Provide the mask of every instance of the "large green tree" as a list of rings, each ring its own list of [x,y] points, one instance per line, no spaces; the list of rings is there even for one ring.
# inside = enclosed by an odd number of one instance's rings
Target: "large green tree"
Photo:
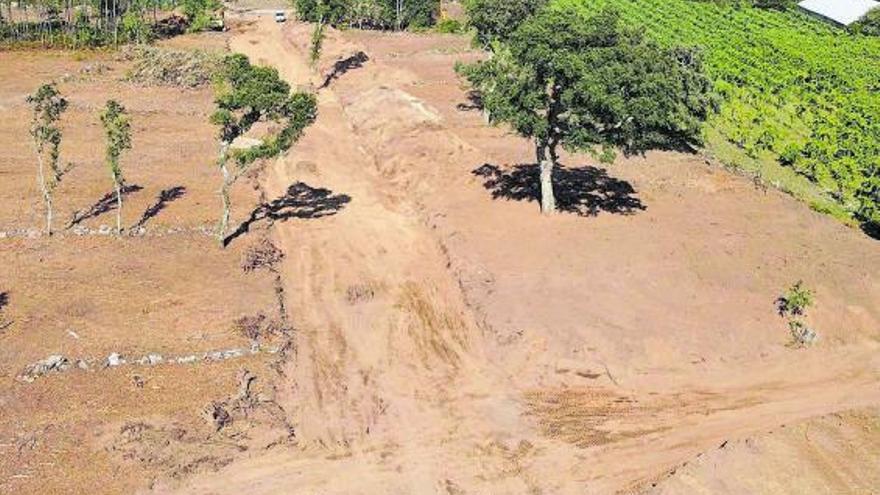
[[[714,105],[710,81],[703,73],[699,52],[688,48],[663,48],[642,36],[639,31],[623,27],[615,10],[605,10],[589,18],[571,9],[546,8],[526,20],[512,33],[506,43],[494,42],[492,59],[458,67],[459,71],[479,93],[493,123],[509,125],[521,135],[534,141],[541,174],[541,209],[547,214],[556,210],[552,179],[560,147],[573,151],[587,151],[605,163],[613,161],[617,149],[629,155],[653,149],[689,147],[701,142],[701,124]]]
[[[468,25],[474,28],[476,32],[476,40],[483,48],[489,48],[493,42],[504,41],[526,20],[547,4],[548,0],[465,0],[464,5],[468,18]]]
[[[220,193],[223,209],[218,229],[218,239],[224,244],[230,220],[230,189],[237,179],[254,163],[261,159],[276,156],[288,150],[302,135],[305,129],[314,122],[317,115],[317,104],[315,95],[303,92],[292,92],[289,84],[281,79],[276,69],[251,65],[247,57],[239,53],[225,57],[219,80],[220,89],[216,101],[217,109],[211,116],[212,123],[219,126],[220,149],[217,165],[223,177]],[[247,149],[230,151],[230,146],[234,140],[245,134],[257,123],[262,121],[278,123],[283,127],[277,133],[264,137],[260,144]]]

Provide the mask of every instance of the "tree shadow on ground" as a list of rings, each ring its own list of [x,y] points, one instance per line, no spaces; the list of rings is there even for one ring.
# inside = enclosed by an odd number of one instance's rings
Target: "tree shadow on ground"
[[[482,111],[484,107],[482,97],[480,92],[471,90],[466,93],[467,103],[460,103],[456,105],[457,110],[462,111]]]
[[[0,292],[0,332],[4,331],[11,326],[15,322],[11,321],[6,321],[3,317],[3,311],[5,307],[9,304],[9,292]]]
[[[183,196],[186,192],[186,188],[183,186],[175,186],[161,191],[157,198],[156,202],[147,208],[140,219],[132,227],[132,229],[137,229],[143,227],[149,220],[153,218],[166,207],[167,204],[176,200]]]
[[[253,210],[249,218],[245,221],[232,233],[224,239],[223,245],[228,246],[232,241],[248,232],[253,224],[262,220],[275,221],[285,221],[291,218],[314,219],[334,215],[344,208],[351,200],[350,196],[343,194],[335,194],[326,188],[314,188],[302,182],[298,182],[288,187],[286,194],[268,203],[263,203]]]
[[[105,195],[90,207],[86,210],[82,210],[75,212],[72,219],[66,228],[75,226],[88,219],[97,217],[117,207],[117,200],[115,191],[111,191]],[[131,184],[127,184],[122,187],[121,192],[123,197],[142,190],[142,186]]]
[[[602,212],[626,215],[630,215],[646,209],[629,182],[609,176],[606,170],[589,166],[574,168],[558,166],[554,169],[553,178],[554,188],[558,210],[583,216],[595,216]],[[503,170],[496,165],[485,164],[471,172],[475,175],[484,179],[483,186],[491,192],[493,199],[501,199],[540,202],[540,167],[534,164],[519,164],[508,170]]]
[[[880,224],[874,223],[866,222],[861,224],[861,229],[865,234],[873,239],[880,241]]]
[[[339,78],[350,70],[361,68],[369,60],[369,56],[364,51],[358,51],[357,53],[347,58],[335,62],[331,71],[326,77],[319,89],[324,89],[330,86],[333,81]]]

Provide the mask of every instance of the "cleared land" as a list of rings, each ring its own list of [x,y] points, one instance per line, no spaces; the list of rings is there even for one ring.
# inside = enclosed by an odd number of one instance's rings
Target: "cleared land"
[[[566,213],[549,218],[538,215],[531,144],[485,124],[454,76],[453,62],[479,57],[464,37],[331,31],[316,74],[306,63],[311,27],[262,19],[233,27],[230,48],[277,68],[291,84],[321,86],[336,63],[364,51],[370,60],[340,73],[319,94],[319,119],[287,156],[267,164],[259,185],[267,198],[307,198],[308,215],[293,214],[273,227],[271,237],[286,255],[279,271],[294,332],[292,350],[270,370],[274,356],[206,364],[51,374],[30,384],[13,380],[21,366],[52,353],[138,352],[159,347],[165,352],[248,344],[223,325],[240,314],[275,306],[270,275],[243,275],[238,267],[242,249],[265,233],[256,228],[221,252],[208,237],[192,234],[135,239],[79,238],[1,240],[4,266],[13,266],[6,317],[51,320],[53,325],[14,326],[0,340],[25,356],[4,354],[2,487],[20,493],[63,491],[228,494],[311,493],[561,493],[738,493],[759,485],[768,493],[785,493],[794,473],[808,472],[797,486],[820,493],[859,493],[876,484],[880,410],[880,252],[875,241],[783,194],[728,172],[696,155],[654,153],[601,168],[586,156],[565,156],[559,196]],[[179,116],[210,96],[175,90],[164,100],[146,92],[167,109],[203,152],[163,181],[132,175],[132,181],[158,191],[172,182],[193,190],[150,221],[171,223],[174,205],[188,226],[214,219],[217,178],[211,169],[213,130],[204,125],[205,113]],[[775,312],[774,300],[798,278],[816,290],[818,305],[810,316],[822,339],[811,349],[791,349],[786,324]],[[240,366],[258,375],[257,411],[218,430],[201,413],[213,401],[235,402]],[[32,298],[66,296],[72,285],[90,314],[42,310]],[[108,269],[72,256],[94,246],[108,246]],[[260,199],[244,182],[236,202],[240,221]],[[24,176],[32,165],[24,148],[0,169]],[[10,190],[31,202],[37,198],[23,177]],[[32,289],[32,278],[49,273],[61,280]],[[94,186],[79,199],[105,193],[97,171]],[[64,327],[110,340],[66,337]],[[58,270],[41,271],[39,248]],[[27,129],[24,120],[5,124],[18,136]],[[83,274],[100,273],[98,293]],[[846,459],[847,476],[840,476],[836,458]],[[26,89],[1,101],[20,102]],[[87,120],[66,121],[73,132]]]
[[[267,273],[243,274],[239,263],[249,244],[265,232],[256,224],[252,237],[221,251],[209,234],[219,213],[212,127],[206,122],[212,99],[211,88],[188,90],[164,87],[143,87],[122,81],[129,64],[103,54],[0,52],[0,213],[0,294],[0,412],[0,493],[130,493],[159,475],[177,476],[223,463],[237,447],[204,441],[213,429],[202,417],[202,409],[212,402],[235,394],[241,367],[263,376],[277,356],[266,353],[218,362],[201,362],[205,352],[250,348],[251,342],[235,328],[234,320],[262,312],[273,319],[279,317],[274,277]],[[72,106],[63,119],[62,161],[76,165],[57,193],[58,233],[51,239],[41,234],[43,207],[37,188],[35,160],[29,144],[29,111],[23,99],[42,83],[55,79]],[[115,221],[115,203],[101,200],[113,187],[103,160],[103,138],[97,116],[107,97],[125,103],[133,117],[134,149],[123,161],[132,190],[126,197],[123,225],[143,227],[138,236],[117,238],[107,235]],[[114,352],[131,361],[153,354],[167,359],[198,356],[193,364],[129,365],[105,369],[106,358]],[[27,367],[54,354],[70,360],[64,372],[51,372],[28,383],[19,379]],[[260,200],[252,184],[244,182],[235,193],[241,219]],[[176,40],[175,44],[224,49],[225,41],[210,36]]]
[[[876,243],[791,199],[685,154],[654,153],[600,170],[584,157],[566,157],[564,200],[571,213],[548,219],[537,215],[530,144],[484,124],[455,80],[453,62],[477,56],[466,39],[446,36],[389,35],[354,31],[330,35],[320,72],[362,50],[371,58],[363,67],[349,70],[321,92],[319,120],[291,155],[266,175],[267,190],[300,180],[353,198],[344,210],[319,222],[302,221],[277,227],[280,243],[290,250],[284,272],[297,322],[297,357],[284,367],[290,394],[281,402],[295,419],[299,448],[256,455],[183,484],[181,493],[274,493],[292,486],[323,493],[604,493],[640,491],[663,479],[677,466],[732,439],[742,439],[835,411],[868,407],[867,417],[876,417],[878,291]],[[320,85],[324,78],[310,75],[305,62],[310,28],[262,23],[233,41],[233,48],[277,66],[292,82]],[[787,347],[788,335],[772,304],[781,289],[800,277],[816,287],[822,303],[813,316],[824,337],[818,347],[802,352]],[[851,491],[870,481],[870,456],[861,458]]]

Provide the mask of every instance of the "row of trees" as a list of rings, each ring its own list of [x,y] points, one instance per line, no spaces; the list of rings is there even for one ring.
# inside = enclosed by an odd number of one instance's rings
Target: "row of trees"
[[[587,152],[602,162],[612,162],[617,149],[628,155],[655,148],[680,149],[700,145],[702,136],[701,125],[717,104],[709,78],[704,73],[699,50],[688,47],[664,48],[646,38],[639,30],[624,28],[616,11],[607,8],[590,18],[572,9],[547,7],[542,0],[468,0],[466,8],[479,43],[490,51],[487,60],[457,66],[458,71],[479,95],[491,122],[511,126],[518,134],[534,141],[537,160],[540,166],[541,208],[545,214],[556,211],[553,178],[560,149]]]
[[[62,115],[68,109],[68,102],[59,92],[55,84],[47,84],[42,86],[33,94],[27,97],[27,102],[31,105],[33,112],[30,131],[37,160],[38,182],[46,210],[46,231],[51,236],[53,232],[53,204],[55,192],[65,176],[71,169],[70,165],[62,166],[60,162],[60,147],[62,140],[62,132],[58,124]],[[116,221],[118,234],[122,232],[121,217],[123,201],[122,191],[125,180],[120,162],[122,153],[131,148],[131,131],[130,118],[125,108],[115,100],[108,100],[100,116],[106,139],[106,161],[116,195],[117,207]]]
[[[237,180],[256,162],[285,152],[301,137],[305,129],[314,122],[317,114],[317,100],[313,94],[299,91],[292,92],[289,84],[281,79],[276,69],[251,65],[246,55],[236,54],[225,57],[217,80],[216,110],[210,117],[211,122],[219,127],[219,153],[217,167],[222,177],[220,192],[222,211],[217,230],[218,239],[225,244],[231,213],[230,190]],[[72,166],[62,166],[60,156],[62,133],[59,123],[69,105],[55,84],[45,84],[26,99],[33,111],[30,131],[37,160],[37,172],[41,195],[45,205],[46,232],[52,236],[55,192]],[[122,212],[125,181],[121,159],[123,152],[132,148],[131,119],[124,106],[114,100],[109,100],[99,117],[106,137],[106,162],[116,197],[116,234],[122,233]],[[276,133],[264,137],[258,145],[245,149],[231,149],[232,143],[260,122],[269,122],[281,127]]]
[[[304,21],[335,26],[345,26],[363,29],[394,29],[399,30],[411,27],[428,27],[435,24],[440,13],[441,0],[293,0],[298,17]]]
[[[179,34],[185,29],[204,30],[212,25],[212,13],[221,7],[219,0],[18,0],[5,0],[5,6],[0,3],[0,42],[36,42],[48,45],[72,48],[92,47],[123,43],[145,43],[157,37]],[[184,16],[169,16],[168,12],[179,10]]]

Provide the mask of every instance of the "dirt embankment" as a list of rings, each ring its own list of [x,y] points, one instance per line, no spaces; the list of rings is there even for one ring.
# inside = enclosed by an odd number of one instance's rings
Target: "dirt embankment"
[[[334,64],[363,51],[370,60],[346,70],[320,91],[320,117],[295,150],[269,170],[264,182],[268,195],[310,197],[316,214],[278,224],[277,239],[287,254],[283,270],[290,308],[297,326],[296,353],[283,369],[281,402],[296,429],[298,447],[254,455],[182,485],[184,493],[279,493],[294,486],[303,493],[599,493],[642,490],[659,480],[675,490],[669,471],[720,445],[838,411],[880,404],[878,342],[880,323],[880,253],[875,242],[773,191],[765,191],[694,156],[660,153],[624,160],[607,170],[592,166],[585,156],[568,156],[559,176],[564,214],[548,219],[536,214],[529,143],[485,125],[455,81],[453,62],[476,57],[462,38],[349,32],[329,34],[319,74],[312,74],[305,62],[310,28],[295,24],[282,27],[263,19],[233,39],[233,49],[275,66],[293,83],[321,87]],[[823,336],[818,346],[804,351],[787,347],[787,333],[772,304],[783,289],[800,278],[816,289],[820,303],[811,317]],[[876,430],[868,429],[854,475],[840,484],[853,493],[872,480],[866,470],[876,452]],[[722,473],[689,466],[694,486],[714,486],[711,477],[749,476],[745,459]],[[793,446],[791,463],[810,470],[810,460]],[[810,483],[818,487],[832,471],[822,471]],[[832,452],[849,432],[827,441]]]

